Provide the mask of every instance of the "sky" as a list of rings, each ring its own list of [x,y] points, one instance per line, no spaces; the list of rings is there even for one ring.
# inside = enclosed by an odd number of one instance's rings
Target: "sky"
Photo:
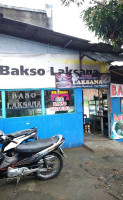
[[[53,30],[57,32],[63,33],[69,35],[84,39],[86,39],[92,42],[92,43],[99,42],[97,38],[95,36],[94,38],[94,33],[88,31],[87,27],[86,29],[84,23],[80,17],[80,13],[82,9],[86,9],[83,7],[78,7],[73,3],[69,6],[71,7],[66,7],[62,5],[60,0],[0,0],[0,3],[5,5],[9,5],[19,7],[23,7],[37,9],[43,9],[44,7],[44,3],[47,3],[53,6]],[[86,7],[88,6],[86,2]]]

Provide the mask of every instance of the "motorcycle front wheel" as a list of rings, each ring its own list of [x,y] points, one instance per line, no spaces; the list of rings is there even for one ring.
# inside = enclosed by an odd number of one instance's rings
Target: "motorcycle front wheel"
[[[40,180],[48,180],[54,178],[59,175],[60,171],[61,171],[63,166],[63,162],[62,157],[58,154],[54,152],[53,152],[49,154],[44,157],[44,164],[43,168],[47,170],[46,171],[42,171],[40,170],[36,172],[36,177]],[[39,162],[40,164],[40,161]]]

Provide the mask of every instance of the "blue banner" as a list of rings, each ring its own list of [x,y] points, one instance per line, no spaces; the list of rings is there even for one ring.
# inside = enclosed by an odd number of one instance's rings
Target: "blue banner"
[[[105,88],[109,87],[110,81],[110,74],[108,73],[97,73],[95,74],[90,74],[86,75],[78,74],[72,75],[72,86],[75,87],[93,88]]]
[[[86,75],[80,74],[60,74],[56,73],[55,75],[56,81],[56,88],[80,88],[78,87],[87,88],[108,88],[110,83],[110,74],[108,73],[104,73],[88,74],[84,74]]]

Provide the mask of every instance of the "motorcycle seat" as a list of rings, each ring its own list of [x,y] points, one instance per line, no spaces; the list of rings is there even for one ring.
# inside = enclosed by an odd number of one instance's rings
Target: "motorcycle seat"
[[[20,144],[20,145],[16,147],[16,152],[21,153],[25,153],[23,154],[30,153],[36,153],[45,149],[51,146],[58,141],[58,137],[56,136],[54,137],[43,139],[38,140],[22,144]]]
[[[28,129],[15,132],[8,134],[6,135],[9,137],[10,137],[14,138],[19,137],[23,135],[29,135],[35,131],[37,129],[35,129],[31,128],[33,129]]]

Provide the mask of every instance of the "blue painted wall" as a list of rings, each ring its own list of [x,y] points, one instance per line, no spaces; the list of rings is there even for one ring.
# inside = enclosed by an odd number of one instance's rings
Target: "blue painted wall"
[[[60,134],[64,136],[62,137],[65,137],[65,142],[63,147],[73,147],[83,145],[84,142],[83,137],[83,132],[82,118],[82,114],[80,113],[76,114],[63,114],[53,115],[30,117],[12,118],[4,119],[4,124],[3,122],[4,127],[3,130],[6,134],[8,133],[15,132],[15,131],[27,129],[27,128],[38,127],[38,134],[40,137],[41,138],[45,138]],[[28,122],[29,124],[27,125],[26,123]]]
[[[120,109],[120,98],[112,98],[112,113],[120,113],[121,112]]]
[[[53,136],[58,134],[62,134],[65,139],[64,148],[69,147],[73,147],[83,145],[84,141],[83,134],[83,127],[82,102],[82,90],[80,89],[75,89],[74,95],[75,97],[75,113],[65,114],[47,115],[41,116],[23,117],[13,118],[9,118],[1,119],[0,122],[0,129],[7,134],[13,132],[30,128],[34,127],[38,127],[38,134],[41,138],[45,138]]]
[[[4,124],[3,126],[4,122],[4,119],[0,118],[0,130],[2,130],[3,132],[4,128]]]

